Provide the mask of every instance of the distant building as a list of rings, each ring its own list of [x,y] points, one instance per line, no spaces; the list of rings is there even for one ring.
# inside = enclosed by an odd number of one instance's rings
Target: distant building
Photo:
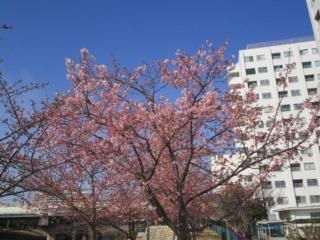
[[[318,41],[320,41],[320,0],[306,0],[308,10],[312,27],[315,39]]]
[[[283,117],[289,117],[290,114],[294,115],[299,112],[305,99],[315,94],[319,94],[320,88],[320,57],[319,53],[318,42],[313,40],[313,37],[305,38],[292,39],[254,44],[248,45],[246,50],[239,50],[239,59],[234,70],[230,71],[230,84],[240,83],[245,84],[247,89],[254,87],[254,91],[258,100],[258,104],[263,107],[263,113],[259,125],[260,130],[267,129],[270,120],[268,116],[273,113],[281,98],[280,111]],[[318,146],[315,146],[307,151],[302,157],[302,162],[299,158],[291,159],[287,167],[276,171],[272,172],[271,176],[262,187],[263,198],[267,199],[270,206],[269,220],[278,220],[320,218],[320,155]],[[288,74],[286,78],[286,87],[281,83],[284,72]],[[306,112],[298,117],[307,120],[309,117]],[[320,102],[314,102],[316,108]],[[249,182],[255,179],[247,178]],[[288,65],[292,68],[288,70]]]

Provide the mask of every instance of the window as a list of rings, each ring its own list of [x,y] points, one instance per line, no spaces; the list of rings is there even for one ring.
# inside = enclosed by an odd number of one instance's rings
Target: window
[[[301,94],[300,90],[298,89],[294,89],[296,90],[291,90],[291,96],[300,96]]]
[[[320,212],[311,212],[310,214],[310,218],[320,218]]]
[[[286,197],[277,197],[277,204],[281,205],[288,204],[288,198]]]
[[[300,131],[298,134],[299,139],[302,139],[307,140],[309,132],[307,131]]]
[[[314,75],[315,74],[311,74],[309,75],[305,75],[305,81],[314,81],[315,80]]]
[[[261,61],[266,59],[264,54],[259,54],[261,55],[256,55],[256,59],[257,61]]]
[[[288,63],[290,64],[286,64],[286,68],[289,69],[296,69],[296,63]]]
[[[308,49],[302,49],[300,50],[299,51],[299,52],[301,56],[304,55],[308,54]]]
[[[319,50],[318,52],[318,48],[312,48],[312,54],[318,54]],[[319,11],[318,10],[318,12],[319,12]]]
[[[282,165],[277,165],[273,167],[272,171],[282,171]]]
[[[264,126],[264,122],[260,120],[261,121],[257,121],[257,127],[259,128],[263,128]]]
[[[272,59],[280,59],[281,55],[281,53],[279,52],[277,53],[272,53]]]
[[[290,164],[290,167],[291,171],[300,171],[300,163],[294,163]]]
[[[290,51],[284,51],[283,53],[285,58],[286,57],[293,57],[293,53],[290,49]]]
[[[298,77],[296,76],[290,76],[292,77],[288,77],[289,84],[290,83],[297,83],[298,81]]]
[[[272,197],[265,197],[264,199],[268,207],[269,206],[270,207],[274,205],[274,198]]]
[[[285,188],[286,186],[285,181],[275,181],[275,187],[278,188]]]
[[[320,13],[318,9],[315,15],[315,20],[318,21],[320,20]]]
[[[274,107],[270,106],[267,106],[263,107],[263,112],[266,113],[272,113],[274,111]]]
[[[244,58],[244,62],[253,62],[254,60],[253,61],[253,56],[245,56]]]
[[[262,187],[264,189],[272,189],[272,185],[271,181],[268,181],[264,183],[263,182]]]
[[[262,86],[266,86],[270,85],[270,83],[269,79],[264,79],[260,80],[260,85]]]
[[[229,75],[230,78],[238,77],[240,76],[239,73],[239,72],[233,72],[229,73]]]
[[[265,92],[267,93],[262,93],[262,99],[271,99],[271,92]]]
[[[297,188],[303,187],[303,180],[301,179],[294,179],[293,181],[293,185],[296,189]]]
[[[307,88],[308,94],[308,95],[313,96],[311,95],[316,95],[317,93],[317,88],[309,88],[308,90]]]
[[[312,66],[311,61],[307,61],[309,62],[302,62],[302,67],[305,68],[311,68]]]
[[[277,72],[281,72],[283,70],[283,66],[281,65],[275,65],[274,67],[274,71]]]
[[[310,195],[310,203],[319,203],[320,201],[320,195]]]
[[[248,148],[246,147],[239,147],[237,148],[240,153],[247,153],[248,152]]]
[[[253,181],[252,175],[245,175],[244,178],[245,181],[248,182],[252,182],[252,179]]]
[[[266,127],[268,128],[272,127],[274,123],[273,120],[267,120],[266,123]]]
[[[296,103],[298,104],[293,104],[293,109],[296,110],[302,110],[303,108],[303,104],[301,103]]]
[[[248,68],[250,69],[246,69],[246,74],[248,75],[252,75],[256,73],[255,68]]]
[[[267,73],[268,71],[267,67],[258,67],[258,72],[261,73]]]
[[[320,60],[316,60],[314,63],[315,67],[320,67]]]
[[[316,101],[318,102],[313,102],[311,103],[312,107],[314,110],[318,110],[320,105],[320,102]]]
[[[296,196],[296,202],[299,204],[305,204],[306,202],[306,196]]]
[[[280,77],[282,78],[276,78],[276,84],[279,85],[285,85],[286,81],[285,77]]]
[[[311,148],[303,148],[301,152],[302,154],[310,156],[313,156],[313,152]],[[304,120],[300,122],[305,123],[306,123],[306,120]]]
[[[307,185],[310,186],[318,186],[318,180],[316,179],[307,179]]]
[[[264,173],[265,172],[269,170],[269,166],[267,165],[263,165],[259,166],[259,171]],[[265,156],[263,152],[258,151],[257,153],[259,158],[260,156],[261,158]],[[268,181],[263,184],[265,185],[269,185],[269,183],[271,187],[271,183],[272,182]]]
[[[286,91],[279,91],[278,94],[279,98],[289,97],[288,96],[288,92]],[[290,105],[289,106],[290,108]]]
[[[261,149],[256,152],[256,153],[259,159],[260,158],[266,158],[267,155],[266,150],[267,149]],[[269,165],[261,165],[260,167],[259,165],[259,170],[263,170],[261,171],[263,172],[267,170],[269,170]]]
[[[257,81],[249,81],[248,84],[248,88],[252,88],[257,86]]]
[[[315,170],[315,164],[312,162],[307,162],[309,163],[304,163],[304,169],[307,170]]]

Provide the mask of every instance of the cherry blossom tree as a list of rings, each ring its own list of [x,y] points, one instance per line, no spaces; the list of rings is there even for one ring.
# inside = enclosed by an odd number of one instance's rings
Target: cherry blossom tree
[[[193,214],[205,213],[210,201],[201,201],[201,197],[216,190],[232,181],[241,180],[241,174],[260,163],[269,164],[270,168],[265,175],[275,166],[280,165],[305,147],[310,147],[306,143],[308,139],[313,143],[311,136],[316,126],[315,118],[311,117],[311,121],[304,125],[295,115],[283,119],[278,108],[272,117],[274,124],[265,132],[257,130],[257,123],[262,113],[261,107],[257,104],[254,92],[250,89],[243,94],[243,86],[239,85],[232,86],[231,91],[222,89],[222,83],[230,63],[223,58],[224,46],[216,50],[209,45],[208,49],[200,49],[196,55],[191,56],[178,51],[175,61],[164,60],[154,72],[147,66],[139,67],[136,73],[116,80],[129,85],[130,90],[136,93],[140,97],[127,98],[126,107],[115,115],[117,124],[117,140],[120,144],[121,152],[127,160],[125,166],[142,184],[152,206],[154,206],[160,219],[171,227],[180,239],[189,239],[190,226],[194,225],[191,219],[196,219]],[[172,87],[179,92],[177,98],[173,100],[165,95]],[[203,208],[203,211],[192,211],[193,203]],[[296,138],[296,132],[304,133],[302,138]],[[317,108],[312,114],[317,115]],[[118,163],[124,165],[123,160]]]
[[[74,89],[65,94],[58,94],[52,104],[43,113],[46,119],[47,127],[41,138],[41,145],[38,152],[43,156],[41,160],[44,164],[48,164],[53,167],[34,174],[29,184],[34,186],[34,190],[40,192],[49,198],[57,200],[46,203],[42,197],[36,197],[33,203],[41,212],[56,215],[61,215],[88,227],[88,236],[90,240],[97,239],[99,225],[103,223],[111,225],[126,234],[128,238],[135,239],[135,234],[131,227],[127,228],[122,225],[131,226],[134,222],[144,217],[140,212],[145,213],[145,205],[146,199],[138,184],[128,177],[124,178],[119,167],[115,167],[114,160],[119,152],[114,149],[112,139],[108,128],[111,117],[117,110],[121,101],[119,84],[110,83],[103,81],[85,81],[86,77],[92,76],[102,79],[106,77],[104,72],[100,69],[90,69],[86,67],[87,62],[86,54],[83,50],[84,57],[81,68],[83,72],[81,78],[73,78],[72,64],[68,62],[70,78],[74,81]],[[136,190],[130,194],[126,192],[129,187]],[[96,105],[96,101],[102,103]]]
[[[110,214],[95,207],[101,195],[104,202],[108,202],[112,195],[109,189],[117,189],[118,184],[128,183],[125,194],[130,196],[139,193],[141,203],[148,203],[157,216],[154,220],[168,225],[175,233],[179,240],[191,240],[191,231],[195,230],[199,219],[209,217],[208,212],[211,207],[212,195],[231,183],[242,181],[243,175],[248,169],[256,167],[261,163],[271,166],[263,173],[259,173],[259,185],[274,167],[281,165],[315,143],[314,132],[317,126],[316,116],[318,109],[312,108],[311,99],[306,99],[304,111],[308,112],[311,120],[307,123],[302,123],[298,116],[283,117],[280,113],[280,107],[276,108],[271,117],[272,123],[266,130],[261,131],[256,127],[263,111],[257,103],[253,89],[245,89],[243,84],[228,85],[227,72],[232,67],[230,59],[224,59],[225,44],[215,50],[211,42],[191,56],[179,50],[173,60],[166,59],[153,65],[143,65],[131,71],[116,63],[109,68],[103,65],[95,65],[94,60],[85,49],[81,50],[81,58],[79,64],[67,59],[68,76],[74,86],[70,92],[61,95],[57,109],[53,108],[46,113],[50,126],[43,138],[43,152],[47,152],[47,160],[54,162],[62,158],[68,163],[49,173],[44,182],[54,182],[52,193],[61,192],[70,196],[80,194],[73,199],[81,199],[86,190],[90,197],[85,209],[95,210],[90,213],[88,224],[92,223],[98,213]],[[130,216],[129,211],[122,215]],[[118,199],[120,203],[121,193]]]
[[[0,141],[0,198],[10,197],[15,196],[20,198],[24,198],[24,193],[32,190],[32,186],[27,184],[27,180],[35,173],[47,167],[47,164],[43,165],[39,165],[39,157],[37,150],[39,143],[39,139],[41,135],[45,130],[45,119],[41,113],[46,104],[45,102],[40,103],[38,109],[34,101],[22,102],[23,98],[27,99],[29,93],[43,87],[43,84],[23,84],[20,80],[11,85],[6,82],[3,78],[2,73],[0,73],[0,110],[1,114],[0,125],[1,132]]]
[[[36,155],[38,142],[37,140],[45,128],[45,122],[43,117],[40,113],[45,105],[45,102],[40,103],[37,108],[34,101],[27,102],[23,100],[34,91],[44,86],[44,84],[25,84],[20,81],[9,84],[5,79],[2,69],[0,71],[0,199],[15,196],[21,198],[25,192],[30,191],[30,186],[26,186],[26,180],[34,173],[44,167],[37,164],[38,155]],[[0,29],[9,30],[12,26],[5,24],[0,24]],[[1,57],[0,62],[4,61]]]

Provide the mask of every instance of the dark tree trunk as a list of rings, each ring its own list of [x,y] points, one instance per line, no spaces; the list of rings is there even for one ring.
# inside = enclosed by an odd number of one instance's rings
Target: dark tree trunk
[[[88,240],[97,240],[97,236],[95,227],[89,225],[88,228]]]
[[[177,237],[177,240],[191,240],[191,235],[189,229],[183,226],[182,226],[178,228],[176,233]]]
[[[191,233],[189,228],[187,219],[186,215],[186,211],[185,207],[182,207],[180,211],[179,222],[176,228],[176,230],[177,240],[191,240]]]
[[[128,233],[128,239],[133,240],[137,239],[136,238],[135,226],[135,222],[133,221],[134,222],[129,222],[128,225],[128,230],[129,228]]]

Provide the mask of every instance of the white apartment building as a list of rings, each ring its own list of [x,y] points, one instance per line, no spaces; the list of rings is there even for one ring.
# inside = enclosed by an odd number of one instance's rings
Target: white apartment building
[[[310,18],[311,24],[313,31],[315,39],[315,40],[320,41],[320,0],[306,0],[308,10]]]
[[[300,38],[294,39],[247,45],[247,49],[239,51],[239,60],[234,70],[230,71],[230,83],[245,83],[248,89],[255,85],[254,90],[256,94],[259,104],[267,109],[271,106],[277,106],[281,99],[281,113],[285,116],[292,114],[298,113],[301,109],[303,101],[308,97],[320,92],[320,57],[318,43],[311,38]],[[320,218],[320,154],[318,145],[308,150],[307,154],[301,155],[302,159],[292,159],[286,168],[279,169],[271,173],[271,176],[262,188],[263,197],[269,201],[270,205],[269,220],[294,220],[301,219]],[[284,74],[284,70],[287,64],[292,64],[293,68],[288,73],[286,87],[279,87],[280,74]],[[266,110],[261,117],[261,128],[268,126],[268,113]],[[305,115],[298,117],[307,118],[306,112]]]

